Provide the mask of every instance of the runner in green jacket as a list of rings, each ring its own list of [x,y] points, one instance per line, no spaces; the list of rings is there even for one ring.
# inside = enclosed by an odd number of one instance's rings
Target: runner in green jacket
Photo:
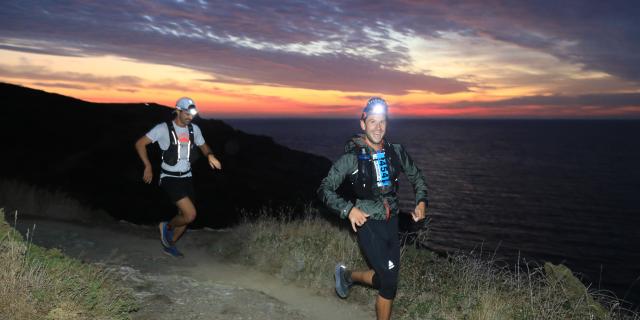
[[[383,99],[375,97],[369,100],[363,111],[360,122],[363,134],[357,135],[347,142],[344,153],[333,165],[319,187],[318,193],[321,200],[344,219],[348,218],[352,228],[357,234],[358,242],[371,269],[363,271],[350,271],[342,263],[338,263],[335,270],[336,292],[341,298],[346,298],[350,287],[355,282],[372,286],[379,290],[376,302],[377,319],[389,319],[393,300],[396,294],[400,261],[400,250],[398,232],[398,175],[403,171],[412,184],[416,195],[416,206],[412,214],[413,220],[417,222],[425,218],[427,203],[427,189],[424,177],[404,148],[398,144],[391,144],[384,140],[386,131],[388,106]],[[349,179],[356,195],[355,203],[348,201],[335,192],[345,179]]]

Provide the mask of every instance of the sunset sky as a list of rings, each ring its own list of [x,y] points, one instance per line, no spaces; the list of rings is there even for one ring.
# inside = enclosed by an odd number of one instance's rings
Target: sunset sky
[[[41,89],[95,102],[155,102],[172,106],[181,95],[193,98],[206,117],[354,117],[371,95],[383,96],[389,103],[392,116],[449,117],[521,117],[548,118],[579,117],[640,118],[640,1],[306,1],[43,1],[12,0],[3,2],[0,11],[0,81]]]

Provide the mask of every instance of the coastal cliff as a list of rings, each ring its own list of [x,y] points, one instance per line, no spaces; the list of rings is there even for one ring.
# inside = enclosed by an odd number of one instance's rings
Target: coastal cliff
[[[21,181],[32,185],[66,193],[92,208],[104,210],[117,219],[122,219],[136,223],[151,223],[173,216],[175,209],[158,186],[160,155],[157,144],[147,148],[154,167],[154,182],[149,186],[142,182],[143,166],[134,149],[134,142],[159,122],[171,120],[173,108],[150,103],[110,104],[94,103],[5,83],[0,83],[0,94],[3,98],[0,117],[5,120],[0,132],[3,137],[3,157],[0,157],[0,179]],[[264,207],[301,207],[314,200],[316,187],[332,163],[326,158],[290,149],[276,143],[269,137],[248,134],[233,128],[220,120],[199,118],[193,121],[200,126],[206,141],[223,164],[223,171],[212,171],[202,158],[193,167],[198,210],[199,214],[194,226],[224,227],[239,221],[242,212],[259,210]]]

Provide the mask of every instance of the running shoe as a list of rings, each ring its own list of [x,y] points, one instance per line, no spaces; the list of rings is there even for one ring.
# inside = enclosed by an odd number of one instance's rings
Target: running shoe
[[[336,283],[335,289],[338,296],[343,299],[347,297],[349,293],[349,289],[352,284],[353,283],[345,278],[346,274],[346,268],[343,263],[338,263],[335,268],[335,272],[334,276]]]
[[[173,246],[173,232],[172,230],[168,228],[168,223],[166,222],[162,222],[159,224],[160,236],[163,247],[168,248]]]
[[[171,246],[169,247],[165,247],[164,249],[164,253],[168,255],[173,257],[178,258],[184,257],[184,256],[175,246]]]

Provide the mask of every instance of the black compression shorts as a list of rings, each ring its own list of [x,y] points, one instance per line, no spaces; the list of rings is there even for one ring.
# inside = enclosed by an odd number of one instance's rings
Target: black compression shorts
[[[168,195],[172,202],[176,202],[180,200],[185,197],[189,197],[194,203],[195,199],[195,193],[192,181],[192,177],[174,177],[166,176],[160,179],[160,185],[162,188]]]
[[[400,241],[398,235],[398,217],[394,216],[387,220],[374,220],[370,219],[359,228],[357,234],[358,242],[362,251],[370,266],[375,272],[373,279],[373,287],[379,290],[379,295],[386,299],[394,299],[396,294],[400,264]]]

